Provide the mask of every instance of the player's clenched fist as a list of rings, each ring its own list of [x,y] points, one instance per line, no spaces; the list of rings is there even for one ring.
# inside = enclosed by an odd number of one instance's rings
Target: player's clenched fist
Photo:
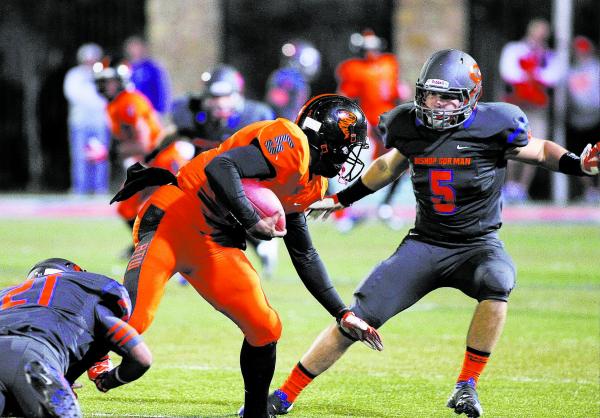
[[[343,331],[362,342],[373,350],[382,351],[383,349],[383,344],[380,336],[377,330],[355,315],[352,311],[348,311],[340,319],[339,324]]]
[[[597,142],[593,147],[592,144],[588,144],[586,148],[583,151],[580,157],[581,161],[581,168],[583,172],[589,175],[598,175],[599,171],[600,157],[600,142]]]

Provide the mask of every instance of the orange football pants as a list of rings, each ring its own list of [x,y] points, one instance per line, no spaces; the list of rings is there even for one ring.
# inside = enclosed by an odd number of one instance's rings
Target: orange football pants
[[[282,327],[278,314],[269,304],[261,286],[259,276],[241,249],[218,245],[209,234],[202,233],[196,221],[201,215],[197,207],[202,203],[196,198],[190,198],[175,186],[161,186],[144,205],[138,214],[133,231],[135,250],[127,266],[124,282],[132,300],[133,310],[129,323],[141,334],[151,325],[168,281],[175,273],[180,272],[202,297],[216,309],[232,320],[242,331],[249,343],[254,346],[262,346],[276,341],[280,338]]]
[[[151,187],[144,190],[134,194],[134,195],[127,199],[118,203],[117,208],[117,213],[126,221],[131,221],[135,220],[138,213],[144,203],[155,189],[155,187]]]

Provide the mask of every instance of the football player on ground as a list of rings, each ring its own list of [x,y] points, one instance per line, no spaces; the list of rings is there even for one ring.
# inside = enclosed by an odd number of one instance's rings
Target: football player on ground
[[[597,175],[600,143],[588,146],[581,156],[576,156],[554,142],[533,137],[529,129],[526,115],[516,106],[505,103],[478,103],[482,87],[480,70],[474,59],[462,51],[450,49],[436,52],[424,64],[417,82],[414,103],[404,104],[383,115],[379,126],[391,151],[374,161],[357,181],[335,195],[313,205],[319,216],[325,216],[332,210],[348,206],[390,183],[399,176],[406,161],[410,162],[410,175],[417,202],[416,224],[392,255],[376,267],[357,289],[350,309],[375,327],[380,327],[389,319],[411,306],[432,290],[442,287],[455,287],[478,301],[467,336],[464,362],[447,406],[470,417],[478,417],[483,413],[476,391],[477,382],[502,332],[507,312],[508,297],[515,284],[515,267],[498,236],[501,220],[501,189],[505,178],[506,160],[513,159],[570,175]],[[336,326],[331,326],[321,333],[281,387],[269,396],[270,413],[284,414],[289,411],[300,392],[316,377],[333,365],[354,342],[354,338]]]
[[[124,287],[115,281],[102,275],[86,272],[73,262],[59,258],[50,258],[42,261],[33,266],[24,282],[16,286],[0,290],[0,379],[0,416],[14,415],[30,417],[81,417],[81,411],[71,385],[100,356],[112,349],[124,358],[119,366],[95,378],[97,388],[104,392],[135,380],[142,376],[151,365],[152,356],[142,338],[127,322],[131,312],[130,300]]]
[[[278,315],[269,304],[260,284],[258,274],[244,254],[248,234],[266,240],[282,237],[298,274],[309,291],[347,333],[377,349],[382,349],[380,337],[374,329],[347,309],[330,280],[324,265],[312,243],[303,211],[326,194],[327,179],[339,175],[351,179],[357,176],[362,166],[359,156],[361,150],[366,147],[366,119],[360,107],[346,97],[326,93],[313,98],[304,105],[295,123],[283,118],[254,123],[240,130],[216,148],[201,153],[180,170],[177,176],[156,168],[129,170],[126,185],[112,200],[125,199],[146,184],[165,184],[154,193],[139,213],[134,229],[136,247],[127,267],[124,283],[132,298],[133,310],[130,324],[142,334],[151,324],[169,278],[176,272],[181,273],[203,298],[233,321],[244,334],[240,360],[245,389],[245,418],[267,418],[267,396],[275,365],[276,344],[281,334],[282,326]],[[243,193],[241,178],[256,178],[264,186],[272,190],[280,200],[285,211],[287,232],[275,229],[278,216],[261,218]],[[345,162],[346,170],[340,173]]]

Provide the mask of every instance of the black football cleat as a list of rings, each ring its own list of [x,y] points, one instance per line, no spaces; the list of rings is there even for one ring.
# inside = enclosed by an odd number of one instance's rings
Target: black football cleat
[[[48,414],[53,417],[70,418],[81,418],[82,414],[74,393],[65,378],[49,366],[37,360],[33,360],[25,365],[25,374],[28,381],[35,390],[39,400],[44,406]]]
[[[458,382],[453,393],[447,403],[447,407],[454,409],[454,412],[459,415],[463,413],[470,418],[475,418],[479,417],[483,414],[483,410],[478,398],[475,388],[475,383],[471,378],[468,381]]]

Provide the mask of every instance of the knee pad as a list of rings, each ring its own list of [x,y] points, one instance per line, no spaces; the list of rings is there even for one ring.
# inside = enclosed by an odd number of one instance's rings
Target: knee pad
[[[475,271],[475,279],[480,285],[477,299],[480,301],[488,299],[507,301],[511,292],[515,285],[515,271],[512,265],[502,260],[496,260],[481,264]]]

